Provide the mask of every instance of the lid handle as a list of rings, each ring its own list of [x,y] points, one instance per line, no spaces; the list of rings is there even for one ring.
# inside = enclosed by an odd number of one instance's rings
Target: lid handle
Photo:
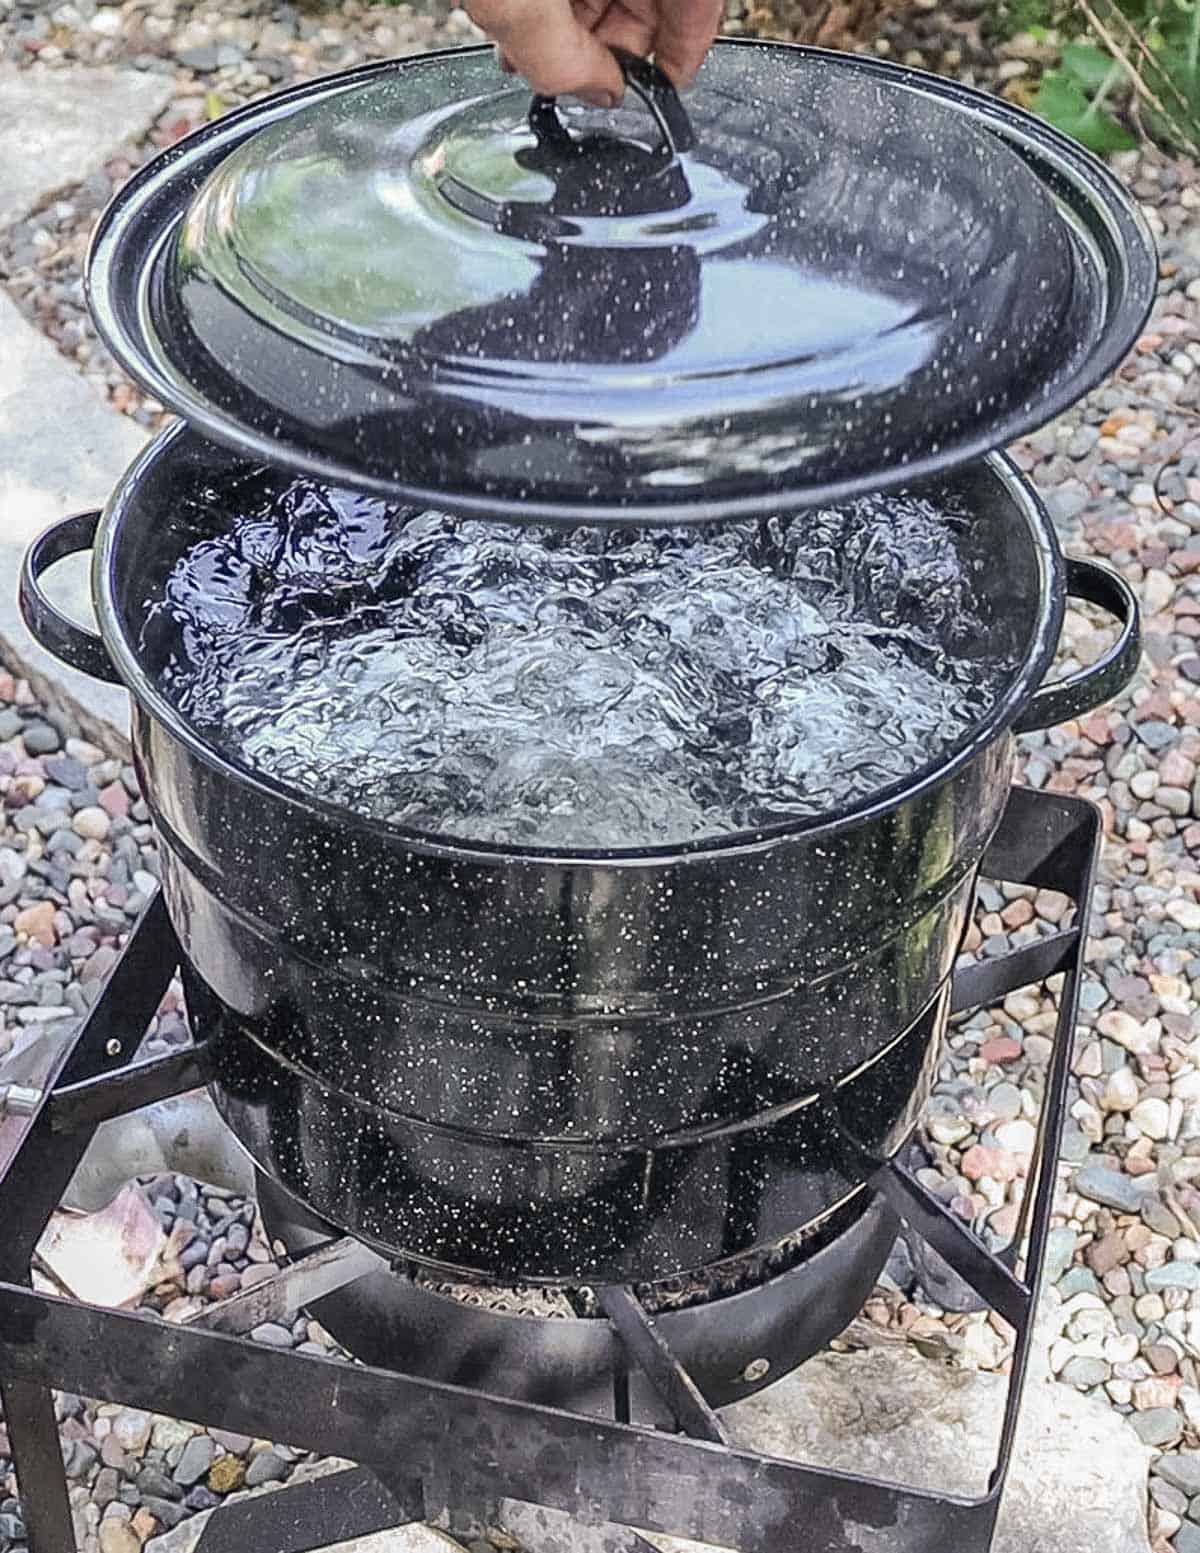
[[[614,48],[613,52],[628,86],[641,100],[657,124],[665,150],[672,160],[692,149],[695,143],[694,129],[681,100],[667,75],[654,63],[622,49]],[[535,95],[529,110],[529,125],[538,142],[577,155],[583,148],[570,134],[557,113],[555,97]]]

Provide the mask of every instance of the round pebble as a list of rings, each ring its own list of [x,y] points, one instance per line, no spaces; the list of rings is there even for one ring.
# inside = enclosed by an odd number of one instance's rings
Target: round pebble
[[[82,839],[102,842],[107,839],[111,828],[111,821],[107,812],[99,806],[89,806],[77,810],[72,819],[72,828]]]
[[[1168,1137],[1170,1132],[1170,1110],[1166,1101],[1160,1098],[1148,1098],[1140,1101],[1131,1108],[1130,1115],[1130,1123],[1143,1135],[1159,1142]]]

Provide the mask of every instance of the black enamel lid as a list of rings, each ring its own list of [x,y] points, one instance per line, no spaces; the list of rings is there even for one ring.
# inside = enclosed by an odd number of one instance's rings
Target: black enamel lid
[[[123,365],[169,407],[236,449],[346,484],[464,512],[571,521],[689,521],[805,504],[883,486],[972,458],[1049,419],[1116,366],[1141,330],[1158,275],[1152,241],[1134,205],[1103,165],[1032,117],[984,95],[878,61],[774,44],[720,42],[682,100],[651,67],[625,62],[634,89],[615,113],[533,99],[477,47],[388,63],[294,89],[216,123],[165,155],[123,191],[102,221],[88,266],[91,302],[104,338]]]

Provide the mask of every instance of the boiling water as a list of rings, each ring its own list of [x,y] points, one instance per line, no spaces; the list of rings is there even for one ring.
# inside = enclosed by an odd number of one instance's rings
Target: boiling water
[[[913,495],[871,497],[815,513],[701,530],[556,530],[457,520],[299,482],[255,505],[223,536],[197,543],[177,565],[145,628],[167,692],[210,741],[251,768],[368,817],[487,842],[604,849],[684,842],[819,814],[914,774],[988,712],[1014,663],[988,646],[989,633],[961,514]]]

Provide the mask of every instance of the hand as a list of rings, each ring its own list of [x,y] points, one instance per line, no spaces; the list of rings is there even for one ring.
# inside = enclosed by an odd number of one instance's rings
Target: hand
[[[472,20],[496,43],[503,68],[522,74],[535,92],[547,95],[570,93],[603,108],[617,105],[624,93],[624,79],[611,51],[614,46],[644,57],[654,53],[656,62],[678,88],[689,84],[699,69],[718,30],[723,10],[722,0],[464,0]]]

